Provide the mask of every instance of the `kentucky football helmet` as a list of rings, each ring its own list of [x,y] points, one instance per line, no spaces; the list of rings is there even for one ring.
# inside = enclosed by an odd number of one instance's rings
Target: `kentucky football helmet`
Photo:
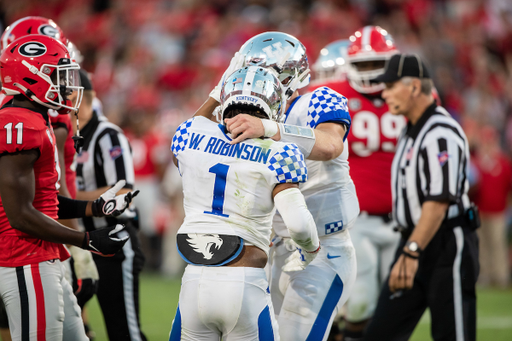
[[[15,40],[24,36],[29,35],[39,34],[51,37],[57,39],[65,45],[67,46],[68,40],[61,29],[53,20],[37,16],[29,16],[20,19],[9,25],[1,36],[0,45],[2,51],[11,43]]]
[[[16,40],[6,47],[0,56],[0,79],[2,83],[2,90],[7,96],[23,95],[31,100],[51,109],[57,110],[63,108],[75,110],[79,108],[83,93],[83,87],[80,86],[79,65],[71,60],[69,53],[65,45],[53,38],[43,35],[27,35]],[[74,91],[78,92],[75,107],[67,97]]]
[[[234,105],[246,105],[253,106],[260,109],[267,115],[268,118],[279,123],[285,112],[286,101],[284,98],[284,88],[279,80],[276,72],[272,69],[268,69],[257,66],[248,66],[236,71],[226,78],[221,90],[221,113],[222,117],[221,122],[224,122],[224,115],[227,109]]]
[[[396,48],[392,38],[387,31],[378,26],[365,26],[354,33],[349,39],[351,43],[348,48],[348,68],[347,77],[350,84],[355,90],[361,93],[375,93],[383,90],[385,84],[378,84],[370,83],[370,80],[385,72],[385,62],[399,52]]]
[[[244,66],[258,66],[266,68],[273,68],[279,75],[279,80],[284,86],[286,97],[289,98],[296,90],[304,87],[309,84],[310,74],[309,65],[305,47],[298,39],[288,34],[280,32],[266,32],[255,36],[248,40],[240,49],[240,53],[245,56],[245,61]]]
[[[312,82],[321,82],[329,80],[342,80],[346,73],[347,65],[347,51],[351,40],[345,39],[335,41],[322,48],[319,56],[315,63],[312,65],[313,77]]]

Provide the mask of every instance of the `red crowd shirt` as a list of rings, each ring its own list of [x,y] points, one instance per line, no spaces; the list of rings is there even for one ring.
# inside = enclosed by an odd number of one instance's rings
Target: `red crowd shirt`
[[[316,87],[326,86],[341,94],[347,98],[349,111],[352,121],[350,131],[348,136],[350,175],[355,185],[361,211],[365,211],[372,215],[382,215],[390,213],[392,209],[391,182],[391,166],[395,151],[398,137],[406,122],[404,117],[391,115],[384,101],[378,96],[367,97],[353,89],[346,80],[341,82],[331,82],[315,86]]]
[[[132,148],[134,168],[134,173],[136,178],[150,176],[157,174],[157,164],[161,163],[162,155],[166,155],[167,147],[162,136],[154,131],[152,131],[139,138],[127,131],[126,134]]]
[[[49,110],[50,118],[52,125],[53,129],[58,129],[56,128],[62,127],[66,129],[68,133],[64,147],[64,156],[65,170],[66,184],[69,192],[71,196],[71,198],[75,199],[77,190],[76,185],[76,174],[74,162],[75,158],[75,153],[74,142],[72,138],[73,134],[71,118],[69,115],[63,115],[56,112]]]
[[[40,156],[34,164],[35,188],[35,196],[32,204],[34,208],[53,219],[58,219],[58,188],[59,174],[57,170],[58,164],[57,151],[55,145],[55,138],[52,128],[41,113],[18,107],[7,107],[0,110],[0,154],[13,153],[25,150],[39,149]],[[55,259],[65,260],[70,257],[64,245],[41,240],[11,227],[3,207],[3,201],[10,198],[0,198],[0,266],[7,267],[14,267],[37,263],[48,260]]]
[[[507,201],[507,197],[512,188],[512,166],[510,161],[505,155],[501,154],[495,159],[494,165],[490,165],[489,161],[485,161],[478,157],[475,157],[475,163],[480,175],[478,190],[475,198],[475,202],[482,213],[501,213],[506,209]]]

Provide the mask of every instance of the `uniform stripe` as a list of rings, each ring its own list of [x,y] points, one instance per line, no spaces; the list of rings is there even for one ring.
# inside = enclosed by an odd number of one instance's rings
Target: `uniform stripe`
[[[37,341],[46,341],[46,319],[45,308],[44,293],[39,268],[39,264],[32,264],[31,266],[32,278],[35,291],[37,316]]]
[[[462,295],[461,272],[461,267],[462,253],[464,246],[464,237],[463,232],[461,227],[457,227],[453,229],[453,230],[457,247],[457,251],[453,265],[453,284],[454,306],[455,317],[456,337],[456,341],[464,341],[464,327],[463,316]]]
[[[180,341],[181,339],[181,315],[179,305],[178,306],[176,313],[175,318],[172,324],[171,331],[169,339],[169,341]]]
[[[370,43],[371,41],[372,26],[367,26],[363,28],[362,32],[361,43],[363,51],[364,52],[368,51],[367,47],[371,47]]]
[[[135,304],[135,297],[134,299],[135,292],[133,286],[134,282],[133,275],[133,271],[134,253],[130,238],[123,247],[123,251],[125,258],[122,263],[123,285],[124,298],[128,327],[130,334],[131,341],[142,341],[141,336],[140,327],[137,318],[137,310]],[[128,233],[124,231],[119,233],[119,237],[124,237]]]
[[[258,318],[258,340],[263,341],[273,341],[275,340],[274,335],[272,324],[272,320],[271,319],[269,306],[266,306],[265,308],[260,314]]]
[[[339,275],[336,275],[329,290],[322,306],[315,321],[306,341],[322,341],[326,332],[334,310],[338,303],[341,297],[343,290],[343,283]]]
[[[30,331],[29,308],[29,303],[26,283],[24,271],[23,267],[16,267],[16,273],[18,282],[18,286],[20,298],[21,316],[21,341],[30,341]]]
[[[469,186],[466,174],[469,152],[468,144],[461,127],[440,107],[435,108],[430,107],[418,122],[416,126],[408,126],[400,136],[397,150],[392,167],[392,189],[394,216],[400,226],[412,228],[416,225],[421,215],[421,209],[424,202],[428,200],[442,201],[448,199],[451,203],[449,211],[456,215],[469,206],[469,199],[467,193]]]

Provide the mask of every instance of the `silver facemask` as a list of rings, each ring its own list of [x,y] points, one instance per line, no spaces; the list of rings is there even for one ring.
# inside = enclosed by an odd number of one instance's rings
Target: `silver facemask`
[[[240,53],[245,55],[245,66],[249,66],[254,65],[267,68],[273,68],[279,75],[279,80],[283,85],[288,99],[296,90],[304,87],[309,84],[309,65],[305,47],[300,41],[291,35],[280,32],[266,32],[255,36],[248,40],[240,49]]]

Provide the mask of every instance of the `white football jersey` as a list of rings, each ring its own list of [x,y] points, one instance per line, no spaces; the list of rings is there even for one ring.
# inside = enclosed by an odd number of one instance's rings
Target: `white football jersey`
[[[183,183],[185,220],[177,233],[200,233],[236,235],[268,253],[269,249],[272,221],[275,211],[272,192],[276,184],[283,183],[303,182],[307,180],[307,170],[303,155],[295,144],[276,142],[270,139],[250,139],[238,144],[230,145],[231,138],[225,134],[225,127],[200,116],[189,119],[179,126],[173,138],[171,149],[178,160],[178,166]]]
[[[318,161],[306,160],[308,172],[308,181],[300,185],[300,189],[306,200],[307,206],[315,220],[319,236],[327,235],[351,227],[359,213],[359,205],[354,185],[349,174],[348,151],[349,147],[346,140],[347,130],[344,140],[344,150],[340,156],[330,161]],[[286,113],[285,124],[308,127],[315,129],[318,124],[326,122],[339,122],[350,126],[350,117],[348,111],[346,98],[333,90],[326,87],[321,87],[312,92],[298,97],[292,104]],[[277,213],[274,219],[273,227],[277,235],[289,237],[289,233],[279,213]]]

